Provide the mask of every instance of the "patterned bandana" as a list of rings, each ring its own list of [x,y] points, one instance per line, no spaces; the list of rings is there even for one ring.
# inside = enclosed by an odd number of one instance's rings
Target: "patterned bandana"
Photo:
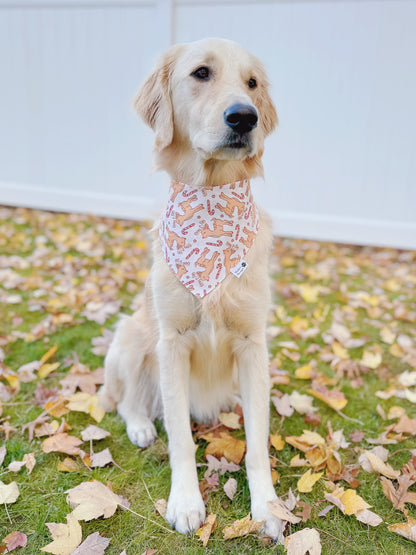
[[[258,211],[253,201],[249,179],[224,185],[211,187],[195,187],[172,181],[169,200],[160,224],[159,233],[163,252],[169,266],[180,281],[186,287],[198,298],[202,298],[216,288],[231,272],[239,278],[247,266],[243,259],[254,242],[258,229]]]

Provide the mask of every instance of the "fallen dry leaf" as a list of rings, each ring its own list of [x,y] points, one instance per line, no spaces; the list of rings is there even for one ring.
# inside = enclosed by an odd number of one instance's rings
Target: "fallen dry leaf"
[[[0,480],[0,504],[12,503],[16,502],[16,501],[20,494],[17,483],[14,481],[9,484],[5,484]]]
[[[301,518],[294,515],[291,512],[280,498],[277,498],[272,501],[269,501],[267,504],[271,512],[276,516],[282,520],[287,521],[293,524],[295,524],[301,521]]]
[[[84,412],[91,415],[97,422],[101,421],[105,414],[104,410],[99,403],[99,398],[95,395],[91,395],[88,393],[83,392],[79,392],[69,396],[68,397],[67,409],[68,408],[73,411],[77,411]]]
[[[287,550],[287,555],[320,555],[322,550],[319,532],[315,529],[305,528],[290,535],[285,538],[285,547]]]
[[[227,496],[230,500],[233,500],[235,494],[237,489],[237,482],[235,479],[230,477],[224,485],[223,489]]]
[[[7,550],[6,553],[10,553],[10,552],[18,547],[26,547],[27,543],[27,535],[21,532],[15,531],[9,534],[2,540],[2,544],[6,546]]]
[[[128,507],[128,502],[120,496],[111,491],[108,487],[96,480],[84,482],[74,488],[67,490],[67,502],[73,510],[72,514],[78,520],[83,520],[88,521],[102,516],[108,518],[113,515],[116,510],[118,505]]]
[[[200,537],[199,538],[205,547],[206,547],[211,534],[215,528],[216,522],[216,514],[209,514],[206,519],[204,524],[196,531],[196,535]]]
[[[308,469],[306,473],[298,480],[297,484],[297,488],[300,493],[304,493],[311,492],[314,485],[320,478],[323,474],[323,472],[320,472],[313,474],[311,469]]]
[[[104,438],[110,435],[110,432],[107,431],[94,425],[90,425],[82,431],[81,432],[81,437],[83,441],[95,440],[99,440]]]
[[[42,551],[56,555],[70,555],[78,546],[81,542],[82,538],[82,530],[78,520],[74,517],[73,513],[67,514],[67,524],[55,523],[46,523],[53,539],[53,542],[40,549]]]
[[[247,516],[242,519],[236,521],[230,526],[224,528],[223,532],[223,536],[225,540],[248,535],[258,530],[262,527],[264,522],[259,522],[254,519],[250,521],[250,512]]]
[[[338,411],[342,410],[347,404],[347,400],[343,392],[338,389],[334,388],[330,390],[325,386],[320,385],[315,388],[306,390],[307,392],[314,396],[318,399],[322,401],[335,410]]]
[[[238,465],[242,460],[244,456],[246,447],[246,442],[235,438],[226,432],[220,432],[219,437],[215,436],[212,432],[201,436],[201,439],[203,439],[209,443],[205,451],[205,455],[212,455],[219,458],[223,456],[228,460]]]
[[[113,457],[112,456],[108,448],[96,453],[92,453],[90,457],[91,461],[91,467],[103,467],[107,465],[107,464],[114,463]]]
[[[369,451],[363,451],[368,460],[370,464],[373,471],[383,475],[389,478],[396,478],[400,475],[400,471],[394,469],[388,464],[382,461],[378,456],[373,453]]]
[[[76,472],[80,470],[80,468],[77,462],[73,459],[67,456],[64,460],[59,462],[57,466],[58,471],[65,472]]]
[[[226,427],[230,429],[239,429],[241,428],[240,419],[240,415],[237,414],[233,412],[221,412],[218,418],[221,423]]]
[[[110,539],[101,536],[98,531],[91,534],[73,551],[71,555],[103,555],[105,550],[110,543]]]
[[[157,512],[160,516],[165,517],[167,510],[167,500],[165,499],[160,499],[155,502],[155,508]]]
[[[54,435],[44,440],[42,444],[42,448],[45,453],[54,452],[60,452],[65,453],[69,455],[74,455],[79,453],[79,449],[78,446],[83,442],[79,438],[70,435],[65,432],[61,432]]]
[[[272,446],[278,451],[282,450],[284,448],[285,442],[285,441],[280,434],[271,434],[270,437],[270,441]]]
[[[416,542],[416,519],[409,516],[408,515],[408,519],[407,523],[400,523],[394,524],[388,527],[388,531],[394,532],[406,538]]]

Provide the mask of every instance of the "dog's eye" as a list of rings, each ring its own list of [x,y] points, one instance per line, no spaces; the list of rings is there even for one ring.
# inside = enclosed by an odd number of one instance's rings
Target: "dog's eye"
[[[209,68],[205,66],[202,66],[195,70],[191,75],[197,79],[205,81],[209,79],[211,74]]]
[[[248,82],[248,87],[251,89],[253,89],[257,87],[257,82],[255,78],[250,78]]]

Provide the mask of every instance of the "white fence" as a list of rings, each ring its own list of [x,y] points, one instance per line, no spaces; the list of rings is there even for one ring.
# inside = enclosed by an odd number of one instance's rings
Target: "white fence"
[[[256,185],[257,198],[272,214],[277,234],[357,243],[416,248],[416,0],[67,0],[0,0],[0,203],[72,211],[81,211],[139,219],[154,216],[163,198],[167,176],[150,174],[152,136],[131,110],[131,100],[159,53],[172,43],[193,40],[206,36],[221,36],[236,40],[261,57],[268,71],[280,119],[279,131],[267,141],[265,158],[266,182]]]

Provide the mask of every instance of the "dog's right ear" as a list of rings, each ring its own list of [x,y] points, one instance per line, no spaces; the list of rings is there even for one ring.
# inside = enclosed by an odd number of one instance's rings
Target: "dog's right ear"
[[[168,50],[158,61],[154,70],[151,74],[145,81],[133,102],[134,108],[145,123],[151,127],[155,133],[155,149],[160,151],[170,145],[173,139],[174,122],[173,117],[173,110],[171,98],[171,77],[176,60],[182,47],[181,45],[176,45]]]

